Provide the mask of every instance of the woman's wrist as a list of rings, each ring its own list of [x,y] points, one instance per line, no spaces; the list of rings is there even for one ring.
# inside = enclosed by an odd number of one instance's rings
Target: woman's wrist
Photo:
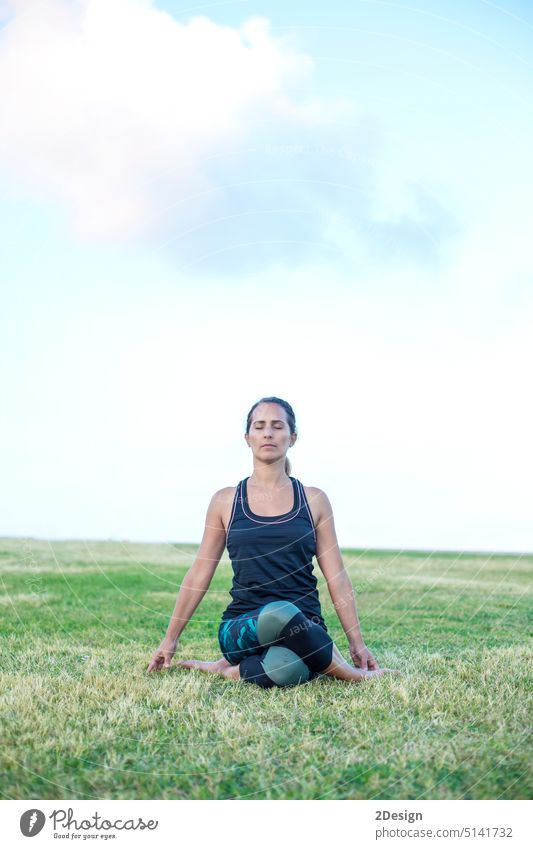
[[[352,631],[347,634],[348,641],[350,648],[358,649],[366,645],[360,631],[356,632]]]

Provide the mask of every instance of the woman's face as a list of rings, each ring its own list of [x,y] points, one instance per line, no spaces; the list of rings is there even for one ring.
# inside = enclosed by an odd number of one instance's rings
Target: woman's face
[[[261,403],[253,410],[249,432],[245,438],[252,449],[254,456],[268,463],[279,460],[284,457],[289,446],[293,444],[296,438],[295,434],[291,434],[284,409],[281,405],[273,403]]]

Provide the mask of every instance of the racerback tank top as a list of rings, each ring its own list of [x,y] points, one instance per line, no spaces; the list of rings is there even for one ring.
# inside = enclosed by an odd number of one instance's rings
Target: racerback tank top
[[[291,601],[309,618],[327,630],[322,614],[312,560],[316,552],[316,534],[311,514],[303,486],[297,479],[289,476],[293,486],[293,509],[287,513],[276,516],[260,516],[253,513],[248,506],[246,478],[237,485],[226,537],[226,545],[233,569],[232,600],[222,615],[222,621],[247,613],[271,601],[284,599]]]

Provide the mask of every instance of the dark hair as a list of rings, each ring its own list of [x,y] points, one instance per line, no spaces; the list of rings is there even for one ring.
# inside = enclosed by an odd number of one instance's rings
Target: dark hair
[[[285,410],[288,424],[291,433],[296,433],[296,423],[294,411],[288,402],[275,396],[263,397],[252,406],[247,416],[246,425],[246,433],[248,434],[250,429],[253,413],[257,406],[262,403],[275,403],[280,405]],[[285,472],[290,477],[291,465],[287,456],[285,459]]]

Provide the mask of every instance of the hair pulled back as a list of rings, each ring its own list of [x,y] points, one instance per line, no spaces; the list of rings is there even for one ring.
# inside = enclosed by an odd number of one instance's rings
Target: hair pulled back
[[[273,396],[269,397],[263,397],[252,406],[247,416],[246,425],[246,433],[248,434],[250,430],[253,412],[260,403],[275,403],[280,405],[285,410],[288,424],[291,433],[296,433],[296,423],[294,411],[288,402],[280,398]],[[291,465],[287,456],[285,459],[285,471],[288,476],[290,476],[291,470]]]

